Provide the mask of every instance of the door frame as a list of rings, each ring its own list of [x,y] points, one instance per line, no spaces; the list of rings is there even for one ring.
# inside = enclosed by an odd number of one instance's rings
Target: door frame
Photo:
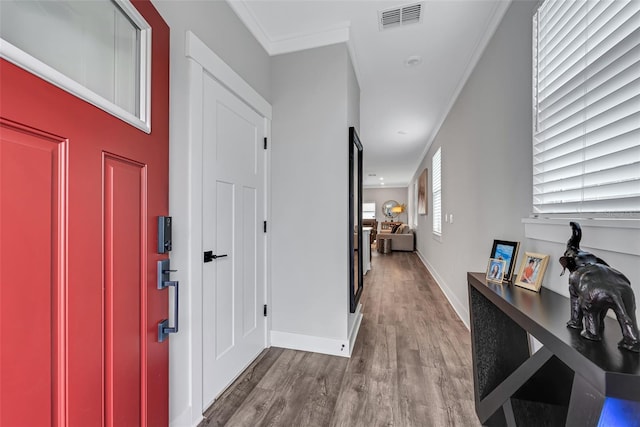
[[[189,204],[180,210],[189,223],[184,226],[188,233],[186,271],[189,291],[181,301],[189,306],[180,311],[188,316],[186,330],[180,331],[189,336],[180,342],[170,341],[172,360],[189,361],[191,419],[196,426],[202,419],[203,393],[203,368],[202,345],[203,329],[202,320],[203,270],[202,213],[202,183],[203,177],[202,162],[203,146],[202,123],[203,104],[202,89],[202,76],[205,71],[263,118],[265,135],[270,141],[271,131],[272,107],[268,102],[191,31],[187,31],[185,37],[185,55],[188,60],[188,143],[189,147],[188,192]],[[265,239],[264,280],[266,304],[271,305],[271,240],[268,232]],[[265,221],[271,217],[271,149],[266,150],[264,174],[265,186]],[[265,347],[270,347],[271,316],[268,316],[265,325]],[[176,375],[184,374],[185,366],[180,366]],[[171,370],[176,367],[170,363],[170,378]],[[172,213],[179,214],[175,208]]]

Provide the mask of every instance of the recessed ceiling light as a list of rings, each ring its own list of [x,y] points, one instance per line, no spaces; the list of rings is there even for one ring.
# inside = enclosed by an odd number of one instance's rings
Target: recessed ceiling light
[[[385,185],[385,183],[383,182],[381,182],[380,185]]]
[[[422,62],[422,57],[421,57],[417,55],[413,55],[415,56],[411,56],[404,61],[406,67],[414,67],[420,65]]]
[[[381,181],[385,179],[382,177],[379,178],[380,182]]]

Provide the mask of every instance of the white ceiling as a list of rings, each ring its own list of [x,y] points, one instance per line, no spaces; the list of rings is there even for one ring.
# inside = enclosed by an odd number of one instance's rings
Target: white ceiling
[[[505,12],[511,0],[423,0],[423,22],[379,31],[378,10],[415,3],[414,1],[330,0],[227,0],[233,9],[270,55],[279,54],[347,41],[361,89],[361,110],[360,137],[364,146],[364,186],[379,187],[383,181],[385,187],[407,186],[472,69]],[[415,55],[422,57],[422,63],[414,67],[407,67],[404,60]]]

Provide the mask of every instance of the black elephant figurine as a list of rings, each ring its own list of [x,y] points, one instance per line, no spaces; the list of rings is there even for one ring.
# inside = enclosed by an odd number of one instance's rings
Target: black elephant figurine
[[[563,268],[563,275],[566,269],[570,270],[569,287],[571,306],[571,318],[566,326],[577,329],[582,329],[581,335],[585,338],[596,341],[600,341],[604,324],[603,320],[608,310],[612,309],[615,313],[624,338],[618,343],[618,347],[634,352],[640,352],[640,345],[638,329],[635,312],[636,308],[634,294],[629,281],[622,273],[612,268],[603,260],[588,252],[581,250],[579,246],[582,235],[581,226],[577,223],[571,221],[572,235],[567,244],[567,249],[559,261]]]

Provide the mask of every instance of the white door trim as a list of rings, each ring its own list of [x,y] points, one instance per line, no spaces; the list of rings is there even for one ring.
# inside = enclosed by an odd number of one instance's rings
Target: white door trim
[[[196,61],[219,82],[229,90],[241,99],[249,106],[268,120],[272,119],[272,106],[240,76],[210,49],[191,31],[187,31],[185,45],[186,56]]]
[[[195,426],[203,419],[198,412],[203,406],[203,340],[202,309],[203,287],[202,262],[203,251],[202,232],[202,189],[203,172],[202,165],[203,141],[203,115],[202,76],[205,71],[264,118],[264,132],[270,142],[272,106],[191,31],[187,31],[185,51],[188,59],[188,85],[189,89],[188,114],[189,119],[188,128],[189,159],[188,176],[188,226],[188,270],[187,274],[190,290],[186,304],[186,322],[188,337],[188,348],[177,351],[187,353],[190,361],[189,378],[191,397],[191,419]],[[271,270],[270,257],[271,240],[268,232],[265,241],[265,303],[271,305]],[[269,220],[271,209],[271,176],[270,171],[271,159],[270,146],[266,153],[265,176],[265,219]],[[271,315],[265,323],[265,348],[270,346]]]

